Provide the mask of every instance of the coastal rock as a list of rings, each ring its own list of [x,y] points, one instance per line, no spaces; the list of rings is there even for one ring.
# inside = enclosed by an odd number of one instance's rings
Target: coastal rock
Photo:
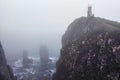
[[[10,66],[6,64],[8,63],[7,62],[5,56],[4,51],[0,42],[0,80],[15,80],[15,78],[13,74],[13,72]]]
[[[25,67],[29,67],[29,64],[30,66],[33,62],[33,60],[28,57],[28,55],[27,51],[23,51],[23,66]]]
[[[44,64],[42,65],[46,64],[45,65],[48,64],[49,60],[49,54],[47,46],[44,45],[40,47],[40,60],[41,64]]]
[[[89,16],[91,17],[82,17],[77,19],[71,23],[62,38],[62,43],[61,54],[59,60],[57,61],[56,68],[56,72],[53,77],[53,80],[120,80],[120,23],[97,17]]]

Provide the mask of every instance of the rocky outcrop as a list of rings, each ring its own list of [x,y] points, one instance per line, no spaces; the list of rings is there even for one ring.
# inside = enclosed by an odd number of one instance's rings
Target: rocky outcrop
[[[11,68],[8,64],[7,66],[7,63],[3,49],[1,43],[0,44],[0,80],[15,80],[12,69]]]
[[[42,65],[46,64],[45,65],[48,64],[49,60],[49,55],[47,46],[44,45],[40,47],[40,60],[41,64],[44,64]]]
[[[23,51],[23,62],[22,62],[24,67],[29,67],[33,62],[33,60],[28,57],[28,55],[27,51]]]
[[[120,80],[120,23],[104,19],[96,17],[90,16],[92,17],[84,17],[76,19],[75,21],[71,23],[62,38],[62,45],[61,54],[56,66],[56,72],[53,77],[53,80]]]

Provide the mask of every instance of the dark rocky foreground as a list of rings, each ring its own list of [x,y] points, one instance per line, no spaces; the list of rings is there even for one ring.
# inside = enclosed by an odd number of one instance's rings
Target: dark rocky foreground
[[[53,80],[120,80],[120,23],[104,19],[96,17],[91,16],[89,17],[84,17],[76,19],[75,21],[71,23],[62,38],[62,44],[61,55],[57,63],[57,67],[56,72],[53,77]]]
[[[13,74],[12,68],[8,65],[7,64],[7,63],[3,49],[1,43],[0,44],[0,80],[16,80]]]

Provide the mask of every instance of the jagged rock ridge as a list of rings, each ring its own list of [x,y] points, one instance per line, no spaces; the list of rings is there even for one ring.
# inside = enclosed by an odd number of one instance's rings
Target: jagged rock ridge
[[[67,30],[63,36],[62,40],[62,44],[61,55],[57,63],[57,67],[56,72],[53,77],[53,80],[119,80],[120,78],[120,23],[104,19],[96,17],[90,16],[92,17],[84,17],[76,19],[75,21],[70,24]]]
[[[12,71],[11,67],[8,65],[7,64],[7,63],[3,49],[1,43],[0,44],[0,80],[15,80],[15,78]]]

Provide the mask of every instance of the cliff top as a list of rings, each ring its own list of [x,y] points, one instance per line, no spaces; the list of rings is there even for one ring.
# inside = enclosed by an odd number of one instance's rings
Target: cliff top
[[[81,38],[87,36],[87,35],[92,33],[95,32],[100,32],[100,31],[104,32],[108,32],[119,31],[120,29],[120,23],[118,22],[108,20],[103,18],[91,16],[92,17],[84,17],[78,18],[75,20],[69,25],[67,30],[63,36],[62,41],[63,46],[67,45],[67,43],[69,43],[71,41],[75,41],[79,38]]]

